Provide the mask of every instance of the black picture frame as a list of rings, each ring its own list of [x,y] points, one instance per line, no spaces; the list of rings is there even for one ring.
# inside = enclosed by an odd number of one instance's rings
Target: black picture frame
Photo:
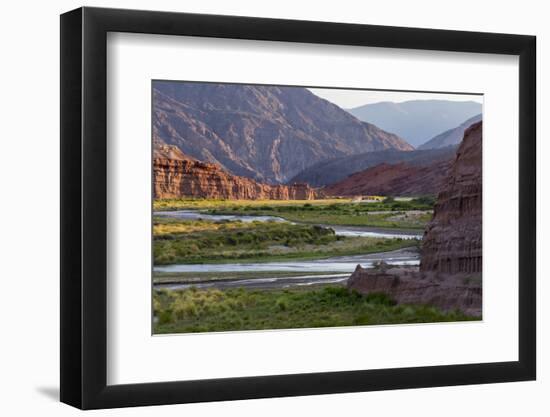
[[[536,129],[536,38],[532,36],[288,20],[83,7],[61,15],[61,331],[61,401],[82,409],[89,409],[321,394],[532,380],[536,379]],[[518,361],[488,363],[247,377],[107,386],[107,261],[107,182],[106,41],[108,32],[120,32],[276,41],[517,55],[519,59],[519,354]]]

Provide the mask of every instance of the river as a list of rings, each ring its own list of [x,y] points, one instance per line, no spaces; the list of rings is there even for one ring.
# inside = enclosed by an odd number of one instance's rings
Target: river
[[[372,267],[375,262],[383,261],[391,265],[419,265],[419,252],[411,247],[394,251],[362,255],[333,257],[326,259],[307,261],[293,261],[254,263],[194,264],[179,264],[160,266],[155,266],[153,271],[161,273],[196,273],[199,278],[201,274],[216,272],[221,273],[238,272],[251,273],[258,272],[261,276],[257,278],[195,281],[191,284],[185,283],[155,284],[155,288],[184,289],[193,286],[197,288],[217,288],[221,289],[242,287],[253,289],[284,288],[328,284],[344,284],[358,264],[366,268]],[[206,214],[191,210],[180,210],[167,212],[155,212],[154,216],[160,216],[191,220],[232,221],[239,220],[243,222],[264,221],[287,222],[284,218],[272,216],[224,215]],[[332,228],[337,235],[348,236],[361,236],[412,239],[422,239],[422,234],[408,231],[399,231],[368,227],[351,227],[327,225],[323,226]],[[287,273],[292,276],[278,277],[270,277],[269,272],[276,273]]]

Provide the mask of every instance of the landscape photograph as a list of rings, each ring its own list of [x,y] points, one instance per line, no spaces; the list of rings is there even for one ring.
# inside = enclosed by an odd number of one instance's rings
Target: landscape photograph
[[[482,319],[482,168],[483,94],[308,87],[167,80],[152,80],[152,310],[153,334],[216,332],[477,321]]]

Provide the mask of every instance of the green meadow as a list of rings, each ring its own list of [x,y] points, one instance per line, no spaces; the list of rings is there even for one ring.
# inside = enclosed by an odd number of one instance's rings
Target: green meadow
[[[193,200],[186,199],[162,200],[155,201],[154,207],[155,211],[176,210],[197,210],[209,214],[248,215],[267,215],[280,217],[292,222],[349,226],[361,226],[402,229],[423,229],[431,218],[434,202],[433,197],[423,197],[404,201],[397,200],[390,198],[380,202],[354,202],[349,199],[293,200]]]
[[[354,255],[388,251],[418,245],[418,241],[414,240],[367,237],[349,237],[339,236],[330,228],[314,225],[277,222],[253,222],[227,221],[217,222],[202,220],[181,220],[169,218],[155,217],[153,226],[154,242],[153,256],[155,265],[242,262],[264,262],[280,260],[307,260],[327,258],[335,256]]]
[[[158,334],[197,332],[234,331],[266,329],[336,327],[343,326],[441,322],[477,320],[455,311],[445,312],[429,306],[398,305],[384,294],[376,293],[365,296],[340,286],[333,286],[312,289],[272,290],[199,290],[194,288],[180,291],[155,290],[153,299],[155,320],[154,332]]]

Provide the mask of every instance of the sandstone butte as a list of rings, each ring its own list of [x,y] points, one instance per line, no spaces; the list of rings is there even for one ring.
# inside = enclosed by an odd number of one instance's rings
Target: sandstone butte
[[[219,165],[199,161],[184,154],[175,146],[155,144],[155,149],[153,162],[154,178],[154,198],[179,198],[184,197],[226,199],[252,199],[281,200],[311,200],[316,198],[316,191],[307,184],[279,185],[264,184],[248,178],[230,174],[222,169]]]
[[[458,309],[468,314],[480,316],[482,297],[481,279],[482,265],[482,121],[473,125],[465,131],[464,138],[452,163],[443,188],[438,196],[432,219],[426,228],[421,251],[421,261],[420,268],[379,266],[373,270],[362,269],[359,265],[348,281],[348,287],[363,293],[376,292],[385,292],[399,303],[426,304],[433,305],[445,310]]]

